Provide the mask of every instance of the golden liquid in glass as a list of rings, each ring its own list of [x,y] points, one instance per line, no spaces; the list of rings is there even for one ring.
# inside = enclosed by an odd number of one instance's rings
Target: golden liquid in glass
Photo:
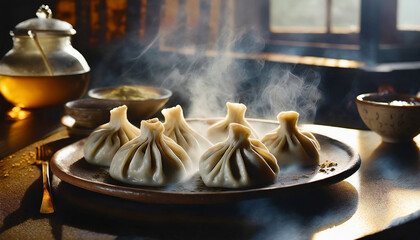
[[[3,95],[5,99],[16,106],[23,108],[36,108],[60,105],[68,101],[80,98],[84,95],[88,87],[90,75],[88,71],[87,73],[71,75],[53,76],[35,76],[31,77],[13,76],[0,75],[0,91]]]

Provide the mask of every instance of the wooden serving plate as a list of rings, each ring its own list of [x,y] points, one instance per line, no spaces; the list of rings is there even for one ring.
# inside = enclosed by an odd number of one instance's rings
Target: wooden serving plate
[[[320,134],[314,134],[321,146],[320,164],[328,161],[338,163],[332,168],[322,168],[318,166],[304,169],[295,167],[281,168],[277,179],[272,185],[242,189],[223,189],[206,187],[197,173],[186,181],[165,187],[147,187],[125,184],[111,178],[107,168],[91,165],[83,158],[83,149],[85,138],[58,151],[51,160],[51,169],[54,174],[63,181],[78,187],[91,191],[121,198],[142,202],[176,204],[199,204],[220,203],[285,194],[289,191],[301,190],[339,182],[350,176],[360,168],[361,160],[358,153],[349,146],[341,142]],[[262,137],[269,131],[278,127],[278,123],[274,121],[249,119],[250,123]],[[210,119],[188,119],[190,126],[205,136],[206,129],[215,121]]]

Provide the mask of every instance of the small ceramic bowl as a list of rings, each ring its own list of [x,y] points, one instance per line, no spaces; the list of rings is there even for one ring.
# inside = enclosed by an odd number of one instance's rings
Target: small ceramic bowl
[[[92,98],[108,104],[112,103],[113,106],[117,106],[126,105],[128,108],[127,114],[129,119],[134,125],[139,126],[141,120],[148,119],[160,110],[166,103],[172,95],[171,91],[167,89],[140,85],[125,85],[121,86],[98,88],[92,89],[88,91],[88,96]]]
[[[420,99],[416,97],[404,94],[388,93],[384,94],[376,93],[368,93],[366,94],[362,94],[356,97],[356,103],[359,114],[367,127],[379,134],[384,142],[391,142],[391,143],[412,141],[411,140],[420,133]]]
[[[95,99],[79,99],[65,103],[65,109],[66,117],[71,117],[73,122],[65,124],[66,126],[74,128],[80,128],[93,129],[104,123],[109,122],[110,118],[110,110],[119,105],[112,102],[105,102],[99,101]]]

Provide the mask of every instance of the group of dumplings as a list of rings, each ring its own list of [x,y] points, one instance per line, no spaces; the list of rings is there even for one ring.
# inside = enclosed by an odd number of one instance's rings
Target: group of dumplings
[[[280,166],[295,164],[306,166],[318,165],[320,145],[311,133],[299,131],[297,127],[298,113],[294,112],[282,112],[278,115],[279,127],[258,140],[257,133],[245,119],[246,105],[227,102],[227,118],[209,127],[207,134],[208,139],[201,135],[189,126],[184,117],[182,109],[179,105],[175,107],[161,110],[166,122],[161,122],[156,118],[141,121],[140,130],[127,120],[127,106],[120,106],[110,111],[110,122],[100,126],[89,135],[84,146],[84,154],[86,161],[92,164],[109,167],[110,176],[115,179],[127,183],[146,186],[165,186],[186,180],[198,170],[201,178],[205,185],[209,187],[234,188],[241,188],[271,184],[276,180],[280,170]]]

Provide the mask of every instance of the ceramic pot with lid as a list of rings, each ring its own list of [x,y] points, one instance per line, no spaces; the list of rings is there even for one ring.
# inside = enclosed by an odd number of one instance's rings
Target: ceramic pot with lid
[[[42,5],[38,10],[36,14],[37,18],[28,19],[18,24],[10,33],[13,38],[13,48],[0,60],[0,90],[6,100],[17,106],[24,108],[36,108],[50,106],[61,105],[68,101],[82,97],[88,88],[90,68],[84,57],[71,45],[71,38],[76,32],[72,25],[64,21],[52,18],[52,11],[48,6]]]

